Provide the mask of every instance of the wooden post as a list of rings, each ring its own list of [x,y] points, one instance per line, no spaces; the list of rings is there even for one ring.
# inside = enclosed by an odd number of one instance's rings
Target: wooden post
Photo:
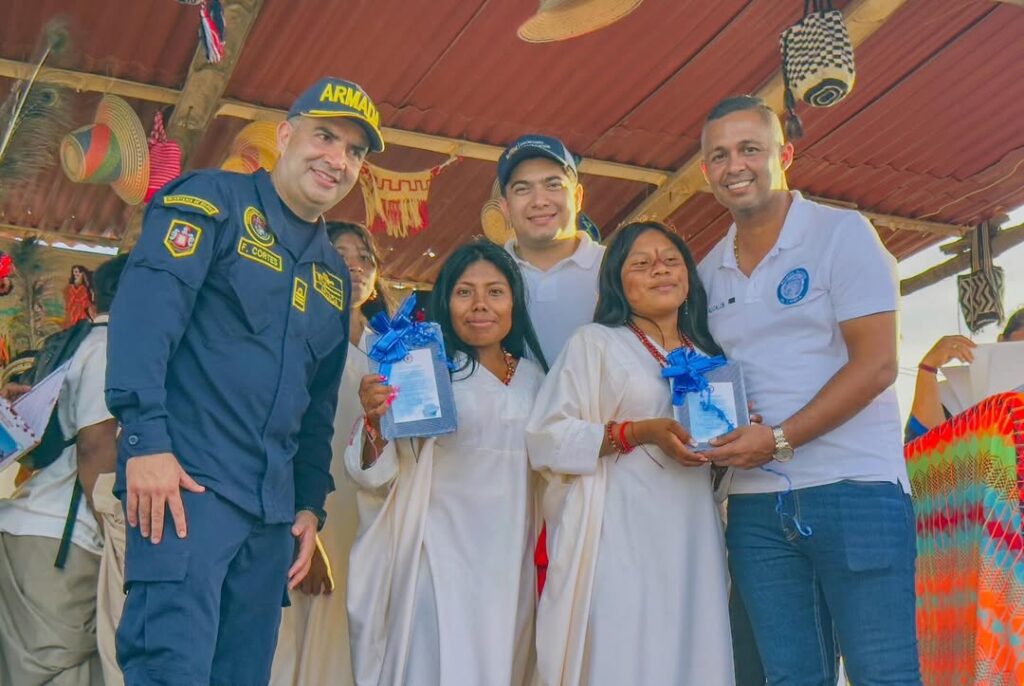
[[[900,291],[902,296],[908,295],[945,279],[969,268],[971,263],[969,252],[964,252],[919,274],[900,281]],[[1024,223],[1015,227],[1002,229],[995,234],[991,242],[991,250],[994,258],[1024,241]]]

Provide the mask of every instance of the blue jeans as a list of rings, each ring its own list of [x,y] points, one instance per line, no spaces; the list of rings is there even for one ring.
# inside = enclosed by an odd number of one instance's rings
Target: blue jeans
[[[728,506],[727,541],[732,578],[748,612],[769,685],[774,686],[834,686],[840,646],[849,678],[857,686],[920,686],[915,617],[914,569],[916,552],[914,515],[910,498],[894,483],[844,481],[823,486],[796,490],[783,496],[780,514],[775,493],[730,496]]]

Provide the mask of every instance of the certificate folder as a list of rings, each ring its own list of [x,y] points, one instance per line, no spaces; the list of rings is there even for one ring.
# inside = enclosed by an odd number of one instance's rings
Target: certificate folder
[[[674,407],[676,420],[686,429],[697,443],[695,451],[704,451],[713,447],[708,443],[711,439],[750,423],[747,398],[741,366],[737,363],[731,362],[703,374],[711,389],[710,398],[703,392],[686,393],[683,404]]]
[[[440,326],[435,323],[418,324],[431,327],[436,331],[436,338],[423,347],[412,348],[403,360],[392,363],[388,372],[388,385],[397,386],[399,390],[390,407],[381,420],[381,435],[388,440],[409,437],[425,437],[453,433],[458,425],[451,379],[442,346],[438,341],[442,340]],[[371,359],[371,366],[374,372],[379,373],[381,365]],[[380,336],[372,335],[367,342],[372,346]]]

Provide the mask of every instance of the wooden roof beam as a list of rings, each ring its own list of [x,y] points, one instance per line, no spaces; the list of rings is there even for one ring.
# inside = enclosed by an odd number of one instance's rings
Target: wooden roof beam
[[[36,80],[67,86],[75,90],[110,93],[124,97],[167,104],[177,104],[182,92],[169,88],[65,69],[43,68]],[[496,162],[504,148],[498,146],[383,126],[382,131],[387,144],[492,162]],[[581,173],[660,186],[669,178],[669,171],[586,158],[580,165]],[[215,116],[229,116],[249,120],[267,120],[276,121],[284,118],[286,110],[258,106],[236,100],[218,98],[209,99],[210,106],[217,105]],[[28,77],[33,69],[33,65],[0,58],[0,77],[19,79]],[[176,137],[168,130],[170,137]]]
[[[900,289],[902,297],[908,295],[970,268],[971,262],[969,252],[958,255],[917,275],[903,279],[900,283]],[[993,258],[1017,245],[1024,242],[1024,223],[1011,228],[1003,228],[995,234],[990,244]]]
[[[670,216],[691,197],[700,191],[705,182],[700,168],[701,156],[699,150],[663,184],[639,204],[627,219],[634,220],[642,216],[647,219],[664,220]],[[907,0],[854,0],[843,10],[851,42],[854,48],[863,43],[904,5]],[[756,92],[773,110],[780,113],[784,111],[783,97],[785,92],[781,70],[775,73],[767,83]]]

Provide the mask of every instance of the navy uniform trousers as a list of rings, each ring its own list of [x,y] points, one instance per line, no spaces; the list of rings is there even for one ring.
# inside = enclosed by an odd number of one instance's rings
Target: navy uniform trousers
[[[287,571],[293,559],[294,544],[290,523],[265,524],[208,489],[203,493],[181,492],[187,519],[187,538],[178,539],[170,516],[166,516],[164,536],[156,546],[142,537],[138,528],[127,527],[127,552],[125,582],[128,592],[122,621],[117,632],[117,656],[128,685],[237,686],[264,685],[268,680],[278,632],[282,600],[286,595]],[[221,610],[231,606],[230,614]]]

